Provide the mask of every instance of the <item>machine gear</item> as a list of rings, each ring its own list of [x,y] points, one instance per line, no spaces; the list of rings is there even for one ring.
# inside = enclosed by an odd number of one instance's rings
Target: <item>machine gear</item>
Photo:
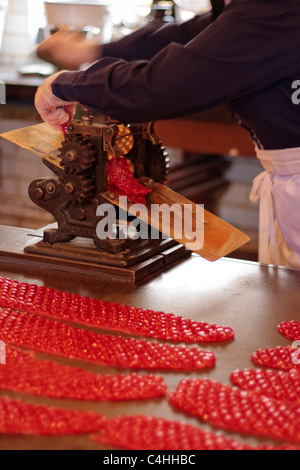
[[[89,137],[87,137],[80,135],[70,135],[66,134],[66,140],[62,143],[62,147],[58,150],[60,151],[61,165],[63,168],[66,175],[75,174],[80,174],[85,172],[92,168],[96,160],[96,149],[91,141]]]

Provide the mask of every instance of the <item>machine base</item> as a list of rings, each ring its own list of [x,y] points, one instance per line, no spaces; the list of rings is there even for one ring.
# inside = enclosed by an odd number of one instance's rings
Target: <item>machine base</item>
[[[152,278],[160,272],[185,259],[190,256],[190,252],[186,250],[184,246],[178,244],[171,239],[136,242],[130,249],[118,254],[112,254],[96,249],[92,240],[78,238],[69,242],[52,245],[45,243],[42,239],[43,229],[37,231],[0,226],[0,265],[12,265],[23,270],[34,268],[51,271],[57,271],[103,278],[110,280],[122,281],[134,283]]]

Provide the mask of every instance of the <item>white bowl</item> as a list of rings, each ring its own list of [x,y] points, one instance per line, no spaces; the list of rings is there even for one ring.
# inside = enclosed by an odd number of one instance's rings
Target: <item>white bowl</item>
[[[104,2],[82,1],[70,1],[66,0],[62,1],[55,1],[47,0],[49,1],[44,1],[46,16],[48,25],[68,25],[80,28],[83,27],[90,26],[101,27],[109,14],[109,2]]]

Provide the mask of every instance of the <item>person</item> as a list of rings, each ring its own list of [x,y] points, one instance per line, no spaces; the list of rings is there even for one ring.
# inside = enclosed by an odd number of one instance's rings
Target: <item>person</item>
[[[300,0],[231,0],[216,20],[211,13],[196,16],[186,23],[165,25],[159,28],[152,24],[118,41],[100,46],[97,53],[102,57],[85,70],[61,71],[46,80],[37,92],[35,102],[42,119],[59,129],[73,111],[74,103],[79,102],[124,123],[141,122],[174,118],[199,112],[226,103],[237,123],[247,129],[253,140],[259,158],[265,171],[255,179],[251,196],[252,201],[260,200],[259,261],[263,263],[300,268],[300,212],[298,208],[300,200],[300,119],[299,100],[295,99],[300,77],[300,62],[298,58],[300,43]]]

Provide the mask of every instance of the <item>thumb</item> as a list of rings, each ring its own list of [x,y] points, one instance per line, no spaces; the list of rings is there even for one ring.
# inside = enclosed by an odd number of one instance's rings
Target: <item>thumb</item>
[[[65,108],[55,108],[57,109],[52,109],[48,116],[48,119],[49,123],[54,122],[57,124],[63,124],[69,120],[69,114],[63,109]]]
[[[75,113],[75,106],[77,105],[73,104],[68,105],[64,106],[64,109],[67,114],[68,114],[68,121],[72,119]]]

